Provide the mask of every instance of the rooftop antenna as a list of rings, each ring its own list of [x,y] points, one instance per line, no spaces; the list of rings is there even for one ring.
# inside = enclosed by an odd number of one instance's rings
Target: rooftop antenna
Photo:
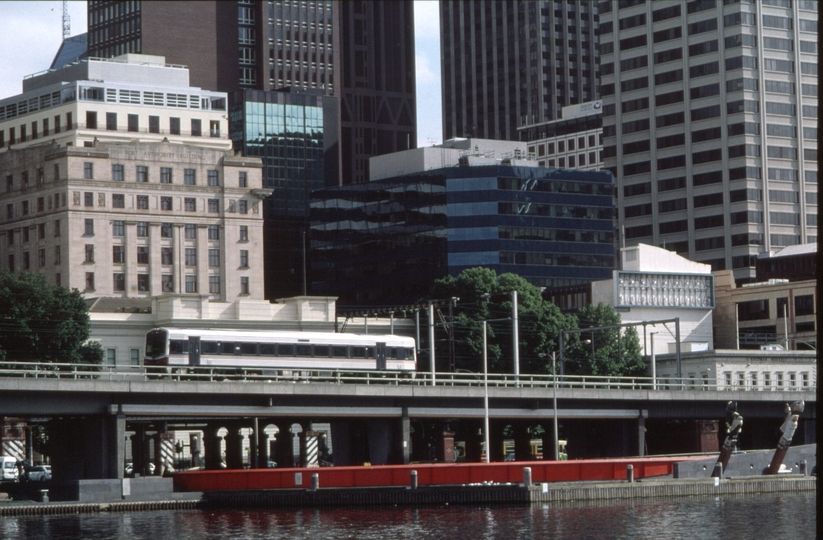
[[[68,11],[68,0],[63,0],[62,30],[63,38],[64,41],[70,37],[70,17]]]

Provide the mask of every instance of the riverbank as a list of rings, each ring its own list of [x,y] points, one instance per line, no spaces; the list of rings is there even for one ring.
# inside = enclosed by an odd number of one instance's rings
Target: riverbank
[[[640,481],[574,482],[540,483],[527,488],[520,484],[462,485],[450,486],[397,487],[255,490],[196,493],[175,493],[174,500],[132,501],[100,503],[33,503],[17,501],[0,502],[0,516],[23,515],[43,515],[161,510],[173,510],[221,508],[258,508],[360,506],[426,506],[494,504],[509,505],[547,504],[554,505],[592,501],[658,499],[698,496],[734,496],[773,493],[787,493],[816,490],[817,478],[798,475],[781,475],[717,480],[713,478],[697,479],[649,479]]]

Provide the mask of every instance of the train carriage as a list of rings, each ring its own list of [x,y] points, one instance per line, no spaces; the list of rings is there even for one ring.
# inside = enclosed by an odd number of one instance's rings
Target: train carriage
[[[147,332],[144,365],[174,370],[194,368],[284,370],[314,370],[359,371],[367,370],[416,371],[416,355],[414,339],[401,336],[289,331],[257,331],[156,328]]]

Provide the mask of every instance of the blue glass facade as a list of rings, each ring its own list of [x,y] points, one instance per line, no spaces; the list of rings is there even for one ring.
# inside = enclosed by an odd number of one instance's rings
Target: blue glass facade
[[[337,99],[313,93],[271,92],[247,90],[233,94],[230,121],[230,130],[235,149],[247,156],[261,157],[263,164],[263,187],[273,189],[273,194],[264,201],[265,284],[266,298],[271,299],[303,294],[304,233],[308,232],[310,192],[337,183],[336,164],[339,160],[333,155],[337,150],[336,123]]]
[[[500,165],[449,168],[314,192],[311,207],[312,294],[337,295],[341,305],[394,305],[414,302],[425,296],[433,280],[471,267],[482,266],[494,269],[498,274],[510,272],[521,275],[536,286],[549,287],[578,284],[610,278],[616,262],[614,184],[610,172],[581,171]]]

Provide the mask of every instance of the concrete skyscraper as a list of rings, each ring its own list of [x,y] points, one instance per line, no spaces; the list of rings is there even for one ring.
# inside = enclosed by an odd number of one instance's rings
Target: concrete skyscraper
[[[692,260],[710,263],[714,270],[731,269],[738,283],[754,280],[757,254],[817,240],[817,189],[818,3],[804,0],[716,1],[712,0],[666,1],[623,0],[600,2],[600,64],[604,138],[604,164],[617,178],[620,229],[626,245],[646,243],[677,251]]]
[[[559,119],[562,107],[599,99],[597,46],[598,4],[587,0],[569,0],[521,2],[486,0],[444,0],[440,2],[443,129],[444,140],[456,137],[476,137],[504,140],[519,140],[518,127]]]

